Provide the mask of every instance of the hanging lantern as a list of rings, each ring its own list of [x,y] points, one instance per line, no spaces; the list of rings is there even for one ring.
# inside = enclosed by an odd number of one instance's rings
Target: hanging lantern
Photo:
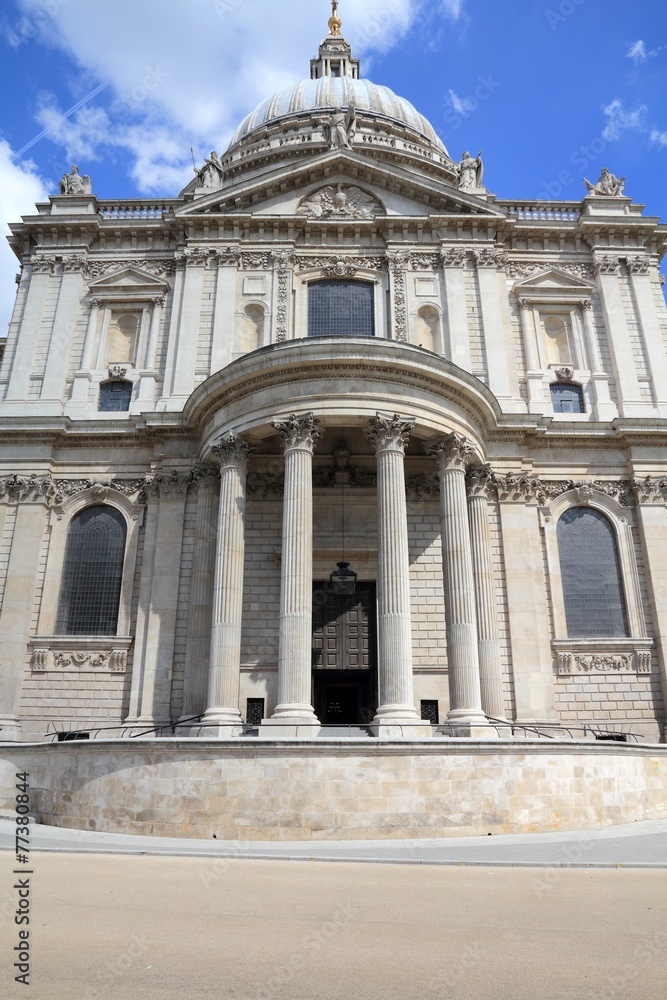
[[[337,563],[338,569],[331,573],[330,578],[334,593],[339,596],[352,596],[355,592],[357,578],[357,574],[349,568],[350,563],[342,561]]]

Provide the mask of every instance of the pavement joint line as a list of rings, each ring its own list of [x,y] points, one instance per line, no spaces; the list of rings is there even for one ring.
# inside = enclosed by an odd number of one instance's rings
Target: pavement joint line
[[[118,856],[199,859],[223,859],[227,861],[262,861],[370,864],[433,866],[464,868],[480,867],[491,868],[520,868],[596,870],[658,870],[667,869],[667,862],[660,863],[656,862],[594,862],[588,863],[486,860],[408,859],[384,858],[308,856],[260,854],[216,854],[201,852],[184,854],[166,851],[143,851],[126,849],[111,851],[65,848],[33,848],[31,853],[52,854],[82,854],[98,857]],[[0,850],[0,855],[12,853]]]

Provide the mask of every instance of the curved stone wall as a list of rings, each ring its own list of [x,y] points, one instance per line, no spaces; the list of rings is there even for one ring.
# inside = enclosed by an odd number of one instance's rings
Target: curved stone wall
[[[293,743],[259,744],[254,740],[238,740],[231,743],[203,740],[128,740],[80,744],[2,745],[0,764],[1,811],[13,809],[14,772],[29,772],[32,810],[40,813],[45,824],[72,828],[164,836],[250,840],[336,840],[437,837],[582,829],[667,816],[667,747],[511,742],[483,744],[470,740],[443,745],[321,740],[311,747]]]

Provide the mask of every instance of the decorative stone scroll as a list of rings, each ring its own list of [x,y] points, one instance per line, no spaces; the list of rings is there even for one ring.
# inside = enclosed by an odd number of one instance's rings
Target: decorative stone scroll
[[[528,277],[535,273],[551,269],[568,273],[585,280],[591,280],[594,276],[594,270],[592,265],[587,263],[565,263],[558,261],[545,262],[543,258],[541,261],[509,261],[507,265],[507,273],[509,277],[517,279]]]
[[[160,277],[171,275],[175,272],[175,258],[160,260],[142,260],[130,259],[107,261],[88,261],[88,271],[91,278],[98,278],[132,268]]]
[[[491,268],[499,270],[507,269],[509,258],[508,254],[495,248],[485,248],[481,249],[476,249],[471,252],[478,268]]]
[[[262,473],[252,472],[248,474],[246,490],[248,495],[256,497],[259,499],[268,499],[279,498],[284,495],[284,477],[273,475],[269,473]]]
[[[633,484],[628,481],[545,481],[536,476],[522,475],[510,474],[492,477],[501,502],[537,503],[541,506],[547,506],[549,502],[570,491],[576,491],[578,502],[585,503],[593,496],[594,491],[600,492],[616,500],[621,506],[632,507],[635,502],[632,488]]]
[[[385,213],[385,209],[377,198],[357,187],[338,184],[335,188],[330,185],[323,188],[303,199],[297,211],[297,215],[306,216],[314,220],[325,219],[344,219],[365,220]]]
[[[556,377],[559,381],[572,381],[574,378],[574,369],[571,367],[563,367],[554,369],[554,373]]]
[[[352,277],[360,270],[378,271],[386,269],[386,260],[384,256],[374,256],[370,257],[346,255],[339,255],[329,256],[314,256],[298,255],[295,259],[296,270],[300,272],[316,269],[324,270],[329,277]]]
[[[558,669],[558,676],[570,676],[574,674],[639,674],[643,675],[650,674],[652,658],[650,650],[643,649],[624,652],[577,653],[570,651],[559,651],[557,655]]]
[[[49,475],[41,477],[34,476],[22,477],[15,475],[0,479],[0,501],[19,503],[43,503],[50,507],[59,506],[68,498],[86,490],[96,491],[104,491],[105,498],[110,488],[132,499],[136,505],[145,502],[144,489],[146,480],[122,480],[114,479],[107,483],[95,482],[89,479],[77,480],[57,480]]]
[[[406,492],[408,499],[415,501],[439,501],[440,495],[440,488],[437,475],[433,474],[423,474],[409,478],[406,483]]]
[[[267,250],[266,252],[242,252],[240,258],[240,265],[243,270],[270,270],[272,263],[272,254]]]
[[[393,251],[387,254],[392,280],[392,300],[394,336],[397,341],[407,341],[407,303],[406,270],[410,262],[410,251]]]
[[[277,275],[278,281],[276,316],[276,342],[283,342],[287,340],[290,289],[292,270],[295,258],[294,252],[289,250],[273,252],[272,257]]]
[[[128,371],[128,367],[123,365],[110,365],[108,368],[108,375],[110,379],[125,379]]]
[[[31,645],[31,669],[34,674],[47,673],[86,673],[123,674],[127,672],[128,655],[132,640],[128,638],[111,637],[107,638],[92,637],[88,638],[65,636],[36,638]]]

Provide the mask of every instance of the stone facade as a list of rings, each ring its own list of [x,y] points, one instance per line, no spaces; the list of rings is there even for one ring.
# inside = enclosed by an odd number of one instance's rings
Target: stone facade
[[[667,317],[658,268],[666,247],[667,230],[626,195],[593,186],[580,203],[516,204],[469,185],[430,126],[405,102],[360,81],[347,44],[335,34],[326,39],[306,85],[245,120],[224,156],[208,164],[180,197],[157,203],[99,200],[88,190],[58,194],[12,228],[11,242],[23,270],[0,371],[0,725],[4,741],[33,740],[70,731],[121,735],[178,723],[194,737],[235,737],[263,699],[262,738],[315,738],[322,724],[365,724],[376,737],[430,739],[435,716],[451,735],[493,738],[511,725],[631,733],[657,742],[665,736],[667,597]],[[121,516],[126,539],[113,634],[78,634],[62,625],[63,571],[72,525],[89,508],[107,508]],[[595,511],[609,528],[616,552],[625,624],[621,634],[576,635],[568,620],[558,530],[565,513]],[[345,657],[356,624],[337,640],[338,671],[312,669],[312,583],[325,586],[341,559],[375,592],[378,643],[360,650],[368,683]],[[317,326],[312,291],[363,289],[371,327],[335,312]]]

